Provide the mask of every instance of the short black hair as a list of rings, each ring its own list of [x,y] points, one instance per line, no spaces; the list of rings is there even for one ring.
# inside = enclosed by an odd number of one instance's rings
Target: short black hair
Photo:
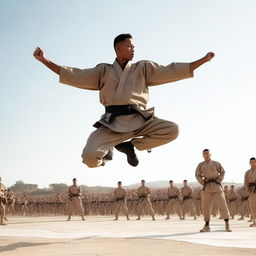
[[[118,181],[118,184],[122,184],[122,182],[120,181]]]
[[[142,181],[141,179],[141,182],[145,182],[144,178]]]
[[[186,178],[184,181],[183,179],[183,182],[187,182]]]
[[[251,159],[250,157],[250,161],[256,160],[255,156],[254,158],[253,156]]]
[[[116,36],[114,40],[114,49],[118,43],[126,40],[127,39],[132,39],[132,35],[130,34],[121,34],[117,36]]]
[[[173,182],[173,180],[170,180],[169,183]]]
[[[78,180],[75,178],[73,178],[73,181]]]
[[[204,148],[203,153],[207,152],[211,152],[210,151],[209,149],[205,149]]]

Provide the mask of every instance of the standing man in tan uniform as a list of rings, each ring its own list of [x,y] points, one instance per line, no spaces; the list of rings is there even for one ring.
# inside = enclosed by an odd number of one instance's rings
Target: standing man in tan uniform
[[[228,197],[229,203],[229,208],[231,219],[233,220],[235,215],[237,214],[237,203],[238,195],[236,191],[235,192],[235,187],[236,186],[232,185],[230,187],[229,199]]]
[[[98,129],[92,133],[88,139],[82,154],[83,163],[90,167],[96,167],[105,165],[105,162],[112,159],[112,150],[114,146],[119,151],[126,154],[128,163],[133,166],[137,166],[139,161],[135,153],[134,147],[138,150],[147,150],[167,143],[175,139],[178,135],[178,127],[175,123],[155,117],[153,108],[147,110],[147,106],[149,95],[149,87],[172,82],[187,78],[193,77],[193,71],[203,64],[209,61],[214,57],[214,53],[210,52],[200,59],[190,63],[181,63],[175,62],[165,66],[160,65],[151,61],[141,61],[131,64],[134,54],[134,46],[131,34],[121,34],[114,39],[114,47],[116,54],[116,59],[113,64],[102,63],[93,68],[85,69],[81,69],[57,65],[45,58],[42,50],[38,46],[34,52],[34,57],[54,72],[59,75],[59,82],[83,89],[100,91],[100,101],[105,107],[105,113],[94,126]]]
[[[5,206],[7,201],[6,200],[6,191],[7,191],[5,186],[2,182],[1,176],[0,178],[0,225],[5,225],[7,224],[3,221],[6,219],[6,210]]]
[[[182,218],[182,212],[180,202],[180,196],[181,192],[180,192],[179,188],[178,188],[174,185],[172,180],[170,180],[169,183],[170,187],[168,189],[167,193],[168,199],[166,207],[166,216],[167,214],[166,220],[169,220],[170,218],[170,214],[173,213],[171,214],[177,213],[181,220]]]
[[[220,216],[224,219],[225,223],[225,228],[227,232],[231,232],[229,225],[229,211],[227,206],[223,189],[221,183],[224,178],[225,172],[223,168],[219,162],[213,161],[211,159],[211,155],[209,149],[205,149],[203,152],[203,157],[205,161],[200,163],[196,169],[195,176],[199,183],[203,185],[202,198],[202,206],[205,223],[205,226],[199,232],[210,232],[210,225],[209,227],[210,220],[210,215],[213,202],[214,200],[220,212]]]
[[[184,186],[181,188],[182,202],[182,219],[185,220],[185,215],[188,213],[194,217],[194,221],[195,220],[197,219],[196,214],[196,212],[193,200],[193,191],[192,187],[188,186],[188,184],[187,180],[184,180],[183,183]]]
[[[122,187],[122,183],[120,180],[118,183],[118,188],[115,189],[114,192],[115,207],[114,208],[115,219],[113,220],[118,220],[118,216],[121,210],[122,211],[123,211],[127,219],[128,220],[129,220],[128,209],[126,203],[127,194],[127,190]]]
[[[249,194],[246,188],[244,186],[239,189],[239,193],[237,194],[239,194],[240,204],[240,213],[241,217],[237,220],[244,220],[244,217],[248,217],[250,212],[248,201],[248,196]]]
[[[141,180],[141,186],[137,189],[137,193],[139,198],[138,207],[138,216],[137,220],[139,220],[141,219],[141,215],[144,208],[151,216],[153,221],[155,221],[155,217],[154,216],[155,214],[150,201],[150,194],[151,192],[149,188],[145,186],[145,180]]]
[[[244,181],[244,185],[249,194],[248,198],[250,210],[251,212],[251,217],[253,222],[251,225],[250,223],[250,227],[256,227],[256,157],[255,159],[254,157],[250,159],[250,163],[251,169],[248,170],[245,174]]]
[[[68,190],[69,201],[68,204],[68,217],[67,221],[70,221],[73,213],[78,213],[81,217],[83,221],[85,220],[84,215],[84,209],[82,203],[81,197],[82,193],[81,189],[77,184],[77,180],[75,177],[73,180],[73,185],[70,186]]]

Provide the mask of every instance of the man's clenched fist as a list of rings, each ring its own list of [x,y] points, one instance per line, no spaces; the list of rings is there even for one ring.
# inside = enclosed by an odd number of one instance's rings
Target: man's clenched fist
[[[38,61],[42,61],[44,58],[44,54],[42,50],[41,51],[40,47],[37,47],[33,54],[33,55]]]
[[[208,52],[204,58],[206,59],[206,61],[210,61],[215,55],[213,52],[209,52],[209,54]]]

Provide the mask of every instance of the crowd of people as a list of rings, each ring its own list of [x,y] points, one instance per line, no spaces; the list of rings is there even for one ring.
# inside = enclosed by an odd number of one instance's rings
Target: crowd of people
[[[110,193],[83,193],[75,177],[73,183],[67,191],[53,195],[43,196],[29,196],[24,193],[20,194],[14,193],[5,187],[0,178],[0,224],[5,226],[8,215],[17,215],[22,216],[26,215],[33,216],[64,215],[68,216],[67,221],[70,221],[72,215],[80,215],[83,221],[86,215],[114,215],[114,220],[118,220],[120,214],[124,214],[129,221],[130,216],[137,216],[137,220],[141,220],[142,215],[150,215],[155,222],[157,216],[165,216],[166,221],[170,219],[170,216],[177,215],[181,221],[187,217],[191,217],[196,220],[201,214],[204,218],[205,224],[201,232],[210,232],[210,216],[218,216],[225,221],[225,228],[227,232],[231,232],[229,225],[229,220],[237,217],[241,221],[247,218],[250,223],[250,227],[256,227],[256,159],[251,157],[250,162],[251,168],[245,173],[244,180],[244,186],[240,187],[230,186],[221,184],[224,177],[225,171],[219,162],[212,161],[210,151],[206,148],[203,152],[204,161],[199,164],[195,172],[195,177],[202,187],[191,187],[186,179],[183,182],[183,186],[177,187],[171,179],[169,182],[169,187],[161,189],[151,189],[146,186],[145,180],[141,180],[141,186],[136,189],[127,189],[123,187],[121,181],[118,182],[117,187]]]

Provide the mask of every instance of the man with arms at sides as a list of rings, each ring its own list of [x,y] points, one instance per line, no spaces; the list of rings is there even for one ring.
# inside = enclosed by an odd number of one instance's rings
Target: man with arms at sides
[[[176,212],[181,220],[182,218],[182,212],[180,202],[180,197],[181,193],[179,188],[178,188],[173,184],[173,180],[170,180],[169,183],[170,187],[168,189],[167,194],[168,198],[166,208],[166,216],[167,214],[166,220],[168,220],[170,219],[170,215],[172,212],[172,214]]]
[[[155,213],[152,206],[150,199],[150,196],[151,192],[149,188],[150,187],[145,186],[145,180],[141,180],[141,186],[137,189],[137,193],[139,198],[138,207],[138,216],[137,220],[140,220],[144,208],[151,216],[153,221],[155,221]]]
[[[244,185],[249,194],[248,198],[249,206],[251,212],[252,224],[250,224],[250,227],[256,227],[256,158],[254,157],[253,156],[250,160],[250,164],[251,168],[245,173],[244,180]]]
[[[215,201],[220,213],[221,218],[223,218],[225,222],[225,229],[227,232],[231,232],[229,225],[229,212],[227,204],[225,199],[225,195],[221,183],[224,178],[225,172],[223,168],[219,162],[211,160],[211,154],[209,149],[205,149],[203,152],[203,157],[205,161],[201,162],[196,169],[195,176],[198,182],[203,185],[202,198],[202,206],[205,223],[205,226],[199,232],[210,232],[210,225],[209,227],[210,219],[210,215],[212,207],[213,201]]]
[[[115,219],[113,220],[118,220],[119,213],[122,211],[125,215],[128,221],[129,219],[128,210],[126,202],[127,195],[127,191],[126,189],[122,187],[122,182],[120,181],[118,182],[118,186],[114,191],[114,196],[115,204],[114,209]]]
[[[100,102],[105,106],[105,114],[93,126],[98,129],[90,135],[82,154],[83,163],[92,168],[105,165],[106,161],[112,160],[113,152],[113,146],[119,151],[126,154],[128,163],[133,166],[137,166],[139,162],[134,149],[141,150],[147,150],[165,144],[174,140],[178,135],[178,125],[173,122],[157,118],[154,114],[154,108],[147,109],[147,104],[149,96],[149,87],[172,82],[187,78],[193,77],[193,71],[203,64],[209,61],[214,57],[214,53],[210,52],[200,59],[190,63],[180,63],[176,62],[163,66],[151,61],[141,61],[131,64],[131,61],[134,57],[135,47],[130,34],[121,34],[114,39],[114,46],[116,58],[113,64],[102,63],[93,68],[85,69],[81,69],[63,66],[58,65],[45,58],[43,51],[38,46],[34,52],[34,57],[54,72],[59,75],[59,82],[83,89],[100,91]]]
[[[77,180],[75,177],[73,180],[73,185],[70,186],[68,190],[69,199],[68,206],[68,217],[67,221],[70,221],[73,213],[76,212],[80,215],[83,221],[85,220],[84,215],[85,215],[84,210],[82,203],[81,197],[82,193],[80,186],[77,185]]]

